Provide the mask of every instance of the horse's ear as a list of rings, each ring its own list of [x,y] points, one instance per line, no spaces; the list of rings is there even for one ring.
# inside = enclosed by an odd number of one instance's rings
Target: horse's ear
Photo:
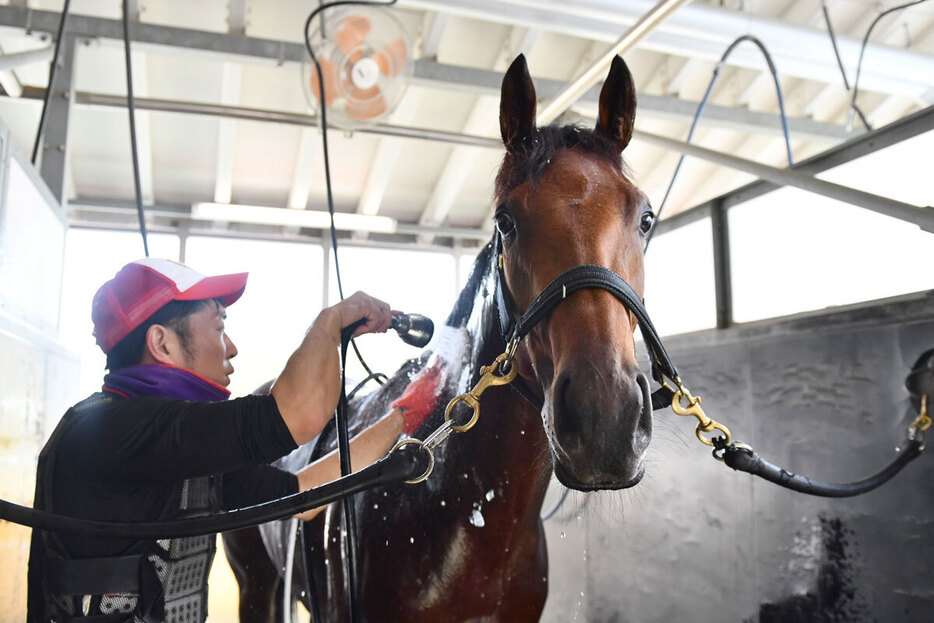
[[[536,99],[535,92],[524,55],[520,54],[513,62],[506,73],[502,84],[500,114],[500,125],[502,138],[507,150],[511,152],[523,139],[531,135],[535,127],[536,107]]]
[[[608,77],[601,91],[599,102],[599,113],[596,127],[597,131],[603,133],[613,140],[618,144],[621,152],[628,145],[633,133],[636,105],[636,92],[634,82],[630,71],[621,57],[615,56],[612,62]]]

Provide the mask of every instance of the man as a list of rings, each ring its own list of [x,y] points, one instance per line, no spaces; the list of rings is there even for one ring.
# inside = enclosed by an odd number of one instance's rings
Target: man
[[[205,277],[180,263],[149,258],[126,265],[96,293],[91,310],[95,337],[108,358],[102,391],[73,406],[62,418],[39,457],[34,507],[72,516],[113,521],[164,521],[253,505],[325,483],[341,475],[336,457],[329,457],[293,475],[266,464],[314,438],[330,418],[340,396],[339,349],[341,329],[364,317],[367,321],[354,333],[384,332],[392,325],[389,305],[360,292],[319,314],[268,394],[227,400],[236,347],[225,332],[226,309],[244,293],[247,273]],[[168,540],[142,541],[48,533],[36,530],[29,555],[29,623],[85,621],[99,623],[135,622],[200,623],[206,619],[207,579],[214,553],[215,535]],[[351,441],[354,466],[365,466],[384,455],[401,433],[414,431],[423,418],[396,409]]]

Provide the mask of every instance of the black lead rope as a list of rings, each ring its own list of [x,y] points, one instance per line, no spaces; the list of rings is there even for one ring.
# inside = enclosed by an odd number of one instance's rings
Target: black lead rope
[[[52,532],[87,535],[105,538],[150,539],[166,539],[206,535],[238,529],[289,517],[369,488],[401,483],[416,476],[424,471],[425,460],[415,451],[400,449],[358,472],[312,489],[243,509],[202,517],[161,522],[126,522],[100,521],[62,515],[23,506],[0,499],[0,518],[22,525]]]
[[[506,286],[502,262],[502,242],[497,234],[494,241],[494,260],[497,264],[496,304],[501,332],[508,347],[512,348],[570,294],[582,289],[601,289],[610,292],[636,317],[650,356],[653,377],[662,387],[654,392],[651,397],[653,410],[673,407],[674,396],[686,397],[699,408],[699,400],[692,397],[681,387],[678,373],[649,317],[641,299],[623,278],[606,267],[595,265],[579,265],[566,271],[551,281],[520,316]],[[715,448],[714,455],[735,470],[743,471],[797,492],[826,497],[851,497],[871,491],[888,481],[924,450],[923,431],[931,425],[926,409],[921,408],[922,414],[910,429],[912,435],[893,461],[878,473],[863,480],[846,484],[826,483],[795,474],[763,459],[747,444],[731,443],[727,437],[717,437],[709,441]],[[934,349],[923,354],[908,377],[906,384],[916,406],[921,404],[922,396],[934,396]],[[542,406],[541,400],[517,377],[512,386],[529,402],[539,410]],[[677,383],[680,395],[666,383],[666,379]],[[923,418],[927,424],[918,426]]]
[[[844,484],[822,482],[795,474],[762,459],[754,450],[733,445],[724,447],[723,460],[731,468],[749,473],[796,492],[823,497],[841,498],[857,496],[868,492],[887,482],[913,459],[920,455],[924,448],[924,444],[916,440],[909,440],[893,461],[877,474],[860,481]]]

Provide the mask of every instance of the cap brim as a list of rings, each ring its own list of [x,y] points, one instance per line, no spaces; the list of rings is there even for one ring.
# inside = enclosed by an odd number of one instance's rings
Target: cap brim
[[[187,290],[176,295],[173,299],[188,301],[219,298],[223,298],[225,306],[229,306],[238,300],[242,295],[245,289],[248,276],[248,273],[236,273],[232,274],[206,277]]]

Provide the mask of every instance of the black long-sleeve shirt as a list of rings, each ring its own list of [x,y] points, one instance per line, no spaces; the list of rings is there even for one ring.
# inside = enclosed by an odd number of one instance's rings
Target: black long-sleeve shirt
[[[151,521],[170,518],[178,510],[179,483],[188,478],[220,474],[220,506],[228,511],[298,492],[297,476],[266,464],[296,448],[272,396],[249,396],[222,402],[196,402],[156,397],[114,398],[77,414],[60,435],[53,469],[52,508],[55,513],[116,521]],[[63,535],[63,543],[73,557],[98,557],[122,554],[131,544],[127,541]]]

